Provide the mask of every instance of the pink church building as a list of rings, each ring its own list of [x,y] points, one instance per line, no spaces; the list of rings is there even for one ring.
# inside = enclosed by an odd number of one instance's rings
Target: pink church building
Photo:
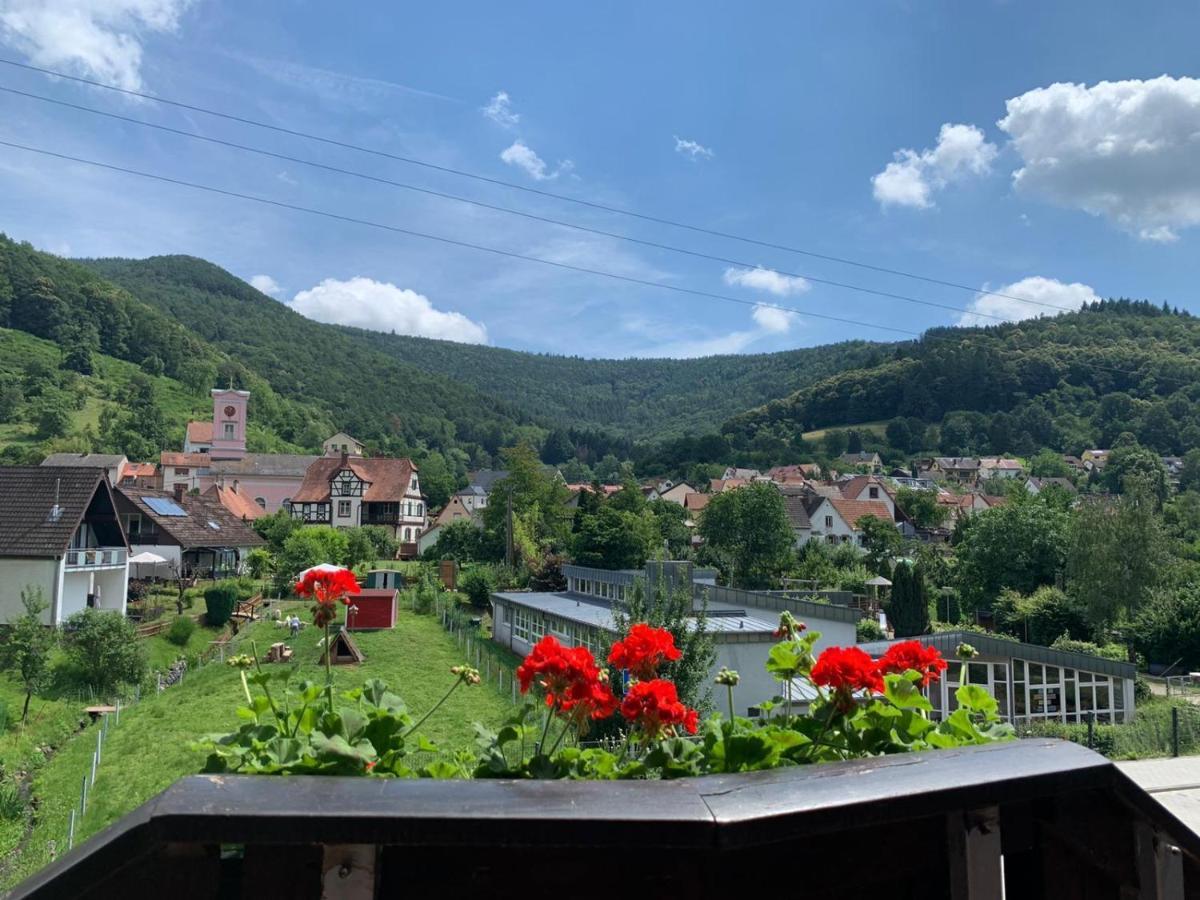
[[[211,392],[213,403],[212,421],[189,421],[182,452],[163,452],[161,460],[163,490],[174,493],[205,492],[215,487],[220,489],[214,496],[238,495],[239,499],[251,502],[268,514],[287,507],[304,480],[305,473],[317,456],[298,454],[256,454],[247,452],[246,443],[249,391],[215,388]],[[244,506],[240,502],[232,512],[241,515]]]

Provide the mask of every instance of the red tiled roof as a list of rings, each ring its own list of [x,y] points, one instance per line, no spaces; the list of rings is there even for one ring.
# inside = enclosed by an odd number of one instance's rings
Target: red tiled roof
[[[213,440],[213,423],[210,421],[190,421],[187,425],[187,441],[194,443],[204,443],[211,444]]]
[[[348,468],[360,479],[368,484],[363,497],[364,502],[400,502],[406,495],[416,467],[409,458],[395,458],[327,457],[317,458],[308,468],[301,486],[293,495],[292,502],[321,502],[330,500],[330,484],[335,474],[343,468]]]
[[[569,483],[565,485],[573,495],[585,491],[593,491],[593,485],[588,483]],[[605,496],[609,496],[621,491],[624,485],[618,484],[605,484],[600,486],[602,492]]]
[[[879,487],[891,498],[892,493],[887,484],[875,476],[867,475],[857,475],[840,484],[842,495],[848,499],[858,499],[864,489],[871,485]]]
[[[207,468],[212,461],[210,456],[205,453],[187,453],[172,451],[163,451],[160,455],[160,466],[196,467]]]
[[[684,502],[684,508],[689,511],[696,512],[703,510],[707,505],[713,495],[696,492],[691,492],[685,495]]]
[[[873,516],[887,522],[894,520],[885,503],[877,500],[850,500],[835,498],[828,498],[829,502],[851,529],[856,529],[859,519],[868,516]]]
[[[157,468],[156,464],[149,462],[141,463],[131,462],[126,464],[122,472],[122,477],[152,477],[157,473]]]
[[[748,483],[747,479],[739,478],[732,478],[730,479],[712,479],[710,482],[710,493],[720,493],[726,490],[730,490],[741,487]]]
[[[261,516],[266,515],[266,511],[250,498],[234,488],[214,485],[202,493],[203,497],[216,500],[228,511],[239,518],[248,521],[252,521]]]

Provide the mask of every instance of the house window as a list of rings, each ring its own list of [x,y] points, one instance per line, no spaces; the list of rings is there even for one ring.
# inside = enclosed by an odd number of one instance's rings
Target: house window
[[[186,476],[190,473],[188,468],[175,467],[173,471],[174,475],[179,476]]]
[[[530,636],[533,641],[539,640],[546,635],[546,622],[539,616],[531,614],[530,631]]]
[[[256,497],[255,502],[259,507],[265,509],[266,505],[266,500],[262,497]]]
[[[141,533],[141,517],[139,513],[126,516],[125,525],[125,530],[128,537],[131,541],[139,537]]]
[[[825,517],[825,528],[833,528],[833,518],[830,514]]]
[[[403,540],[410,543],[412,535],[412,529],[409,527],[404,527],[404,536]]]
[[[418,480],[415,476],[411,478],[410,488],[414,491],[418,489]]]
[[[235,423],[228,422],[224,424],[224,438],[227,440],[233,440],[235,437]]]
[[[339,518],[349,518],[351,515],[351,501],[347,500],[338,500],[338,514]]]
[[[872,499],[879,499],[879,488],[872,485],[869,489],[869,497]]]
[[[423,516],[424,512],[423,503],[417,503],[417,516]]]

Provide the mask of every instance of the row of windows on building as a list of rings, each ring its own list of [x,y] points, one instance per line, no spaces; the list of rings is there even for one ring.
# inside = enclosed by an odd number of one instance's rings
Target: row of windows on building
[[[503,625],[508,616],[513,638],[533,644],[549,633],[568,646],[584,646],[595,655],[605,648],[599,630],[555,616],[545,614],[520,606],[498,606],[498,624]]]
[[[972,662],[967,665],[967,682],[985,688],[997,700],[1000,716],[1009,721],[1026,724],[1038,721],[1082,722],[1090,711],[1100,723],[1123,721],[1125,712],[1124,679],[1087,671],[1013,659],[1010,667],[1007,663]],[[936,714],[948,716],[958,707],[955,692],[959,686],[960,668],[953,664],[940,682],[931,687],[929,695]]]
[[[633,585],[617,584],[598,579],[588,579],[580,577],[572,576],[567,579],[568,583],[568,590],[572,592],[620,602],[624,602]]]

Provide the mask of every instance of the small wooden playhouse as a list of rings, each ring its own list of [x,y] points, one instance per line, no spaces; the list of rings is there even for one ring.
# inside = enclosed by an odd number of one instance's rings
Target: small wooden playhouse
[[[394,628],[397,616],[398,594],[395,588],[369,588],[362,588],[360,593],[350,598],[351,604],[358,611],[348,611],[347,616],[347,629],[353,631],[380,630]]]

